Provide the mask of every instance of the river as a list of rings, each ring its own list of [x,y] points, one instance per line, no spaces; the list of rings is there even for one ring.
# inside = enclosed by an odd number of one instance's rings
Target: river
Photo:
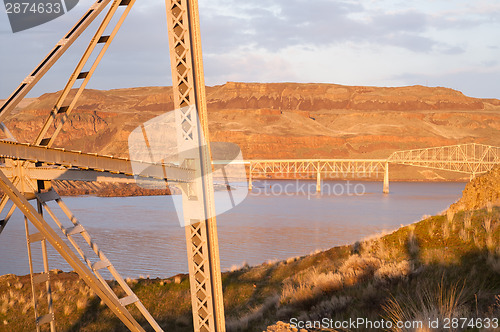
[[[269,180],[254,182],[254,189],[239,205],[217,217],[221,265],[223,271],[246,263],[253,265],[267,261],[309,254],[316,250],[354,242],[368,236],[397,228],[421,219],[425,215],[432,215],[441,212],[460,197],[466,183],[442,182],[391,182],[391,194],[382,194],[382,184],[378,182],[324,181],[322,194],[315,194],[315,181]],[[188,272],[184,229],[180,227],[173,201],[180,196],[120,197],[113,198],[87,196],[75,197],[64,197],[63,200],[88,231],[122,276],[135,278],[140,276],[165,277]],[[0,275],[9,273],[24,275],[29,273],[23,216],[17,210],[0,236],[1,251],[0,260]],[[70,271],[70,267],[58,255],[54,249],[49,248],[50,267]],[[40,251],[36,251],[36,262],[42,261]],[[216,191],[216,199],[226,193]],[[245,194],[243,187],[234,192]],[[42,264],[36,263],[36,268],[39,272]],[[31,225],[31,233],[35,231]]]

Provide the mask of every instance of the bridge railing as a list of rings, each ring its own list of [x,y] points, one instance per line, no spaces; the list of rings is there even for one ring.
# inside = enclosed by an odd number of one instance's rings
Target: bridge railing
[[[402,164],[463,173],[472,175],[481,174],[489,171],[496,165],[500,164],[500,148],[495,146],[472,143],[447,146],[430,148],[406,150],[394,152],[387,160],[391,163]]]
[[[341,177],[370,177],[374,175],[382,174],[385,170],[386,160],[382,159],[313,159],[309,160],[305,159],[277,159],[275,160],[254,160],[250,161],[250,172],[254,175],[272,175],[283,176],[292,175],[296,176],[300,175],[307,176],[316,175],[319,173],[324,177],[334,178]]]

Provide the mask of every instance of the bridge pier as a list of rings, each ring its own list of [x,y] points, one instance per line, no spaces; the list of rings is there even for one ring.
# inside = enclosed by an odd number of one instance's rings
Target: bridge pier
[[[250,166],[249,175],[248,186],[248,190],[251,191],[252,189],[252,177],[251,164]]]
[[[389,164],[387,161],[385,164],[384,178],[383,183],[383,193],[385,194],[389,194]]]
[[[317,175],[316,192],[316,193],[320,193],[321,191],[321,174],[318,170]]]

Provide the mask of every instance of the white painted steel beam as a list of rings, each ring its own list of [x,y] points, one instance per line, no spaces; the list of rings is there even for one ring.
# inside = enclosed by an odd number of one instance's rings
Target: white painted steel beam
[[[22,82],[18,87],[4,102],[0,108],[0,122],[3,122],[10,113],[53,65],[66,51],[72,44],[109,3],[111,0],[97,0],[86,12],[82,17],[64,36],[52,49],[49,53],[31,73]]]
[[[194,178],[194,170],[173,165],[147,163],[140,161],[132,161],[128,159],[109,156],[104,156],[62,149],[50,148],[6,141],[0,141],[0,157],[17,160],[23,160],[35,163],[43,163],[68,167],[72,167],[103,172],[117,173],[131,176],[134,175],[146,178],[164,179],[164,173],[169,175],[168,180],[174,182],[191,182]],[[131,162],[143,164],[147,167],[139,174],[134,174]]]
[[[185,141],[184,146],[198,147],[197,154],[191,152],[186,158],[186,163],[193,163],[195,168],[200,174],[193,184],[187,184],[183,190],[183,204],[198,204],[205,212],[206,220],[196,221],[187,220],[186,235],[194,327],[194,331],[225,332],[225,324],[217,230],[215,212],[210,145],[208,130],[207,109],[201,47],[201,41],[198,8],[197,0],[166,0],[167,12],[167,22],[169,39],[174,101],[174,107],[178,110],[190,112],[195,110],[199,122],[193,118],[189,118],[187,113],[182,121],[183,125],[177,130],[182,130],[182,136]]]

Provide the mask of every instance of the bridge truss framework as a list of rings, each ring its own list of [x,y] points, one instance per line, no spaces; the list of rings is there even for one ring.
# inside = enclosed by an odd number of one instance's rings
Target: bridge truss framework
[[[0,171],[0,187],[4,194],[0,202],[0,213],[4,211],[9,199],[14,203],[0,222],[0,233],[4,228],[17,207],[24,215],[32,285],[36,327],[37,331],[48,325],[51,331],[56,331],[46,244],[52,245],[58,252],[123,323],[132,331],[145,331],[127,309],[128,305],[134,304],[144,318],[155,331],[163,331],[114,268],[111,263],[51,186],[50,180],[132,182],[138,176],[154,181],[163,180],[170,183],[178,183],[183,190],[183,203],[188,204],[199,204],[208,218],[204,220],[190,220],[186,229],[186,239],[190,277],[193,318],[195,331],[225,331],[222,289],[213,196],[208,130],[197,0],[166,0],[167,21],[175,108],[186,109],[181,128],[185,146],[196,147],[181,166],[161,163],[144,163],[140,167],[147,170],[139,174],[134,174],[130,163],[142,163],[125,159],[53,148],[54,141],[67,121],[79,98],[136,0],[97,0],[52,49],[0,107],[0,129],[6,139],[0,142],[0,156],[5,162]],[[34,141],[30,144],[18,143],[3,122],[11,112],[52,66],[102,12],[106,13]],[[33,245],[36,241],[41,243],[43,266],[43,271],[37,275],[33,269]],[[107,269],[121,287],[121,292],[126,296],[120,298],[110,287],[98,270]],[[44,285],[48,307],[45,315],[40,312],[34,289]],[[48,205],[53,200],[68,218],[70,223],[59,220]],[[74,237],[82,237],[91,249],[86,251],[74,241]],[[31,205],[30,200],[36,200],[36,209]],[[66,236],[72,248],[63,240]],[[206,147],[202,147],[201,141],[207,142]],[[199,122],[191,120],[199,117]]]
[[[364,179],[383,174],[383,193],[389,193],[389,164],[395,164],[406,165],[468,174],[473,178],[478,175],[486,173],[500,163],[500,147],[474,143],[468,143],[446,146],[397,151],[393,153],[386,159],[285,159],[249,160],[249,188],[252,189],[252,182],[254,177],[269,177],[273,176],[282,178],[299,177],[307,178],[316,177],[316,191],[321,192],[321,178],[343,179],[347,178]]]

